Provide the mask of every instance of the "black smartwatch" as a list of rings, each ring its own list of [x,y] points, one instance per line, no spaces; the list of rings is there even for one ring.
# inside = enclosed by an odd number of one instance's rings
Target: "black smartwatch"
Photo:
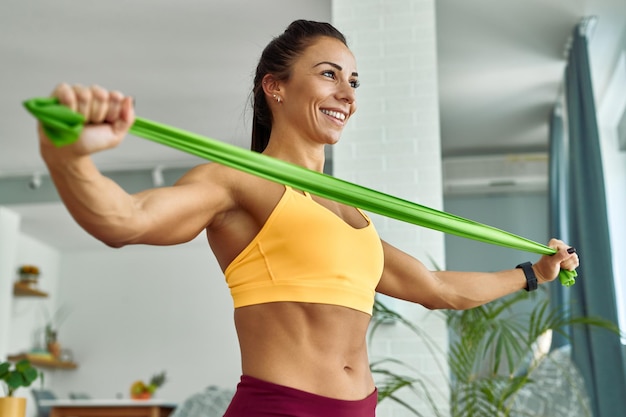
[[[538,281],[536,276],[532,267],[532,262],[526,262],[516,266],[516,268],[520,268],[523,270],[526,280],[527,284],[525,290],[528,292],[536,290],[538,287]]]

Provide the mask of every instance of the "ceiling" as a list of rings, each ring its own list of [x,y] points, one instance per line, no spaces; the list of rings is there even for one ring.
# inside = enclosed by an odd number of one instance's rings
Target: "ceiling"
[[[120,0],[100,1],[78,0],[1,0],[0,13],[0,180],[46,172],[37,151],[34,120],[19,105],[24,99],[47,95],[56,83],[63,81],[112,87],[134,96],[139,115],[248,148],[250,126],[248,106],[252,74],[262,47],[296,18],[331,21],[331,0],[181,0]],[[599,17],[593,41],[600,45],[616,45],[625,35],[626,2],[622,0],[527,0],[523,2],[476,0],[436,0],[436,15],[442,151],[444,156],[542,151],[547,147],[547,116],[559,94],[566,47],[571,30],[583,16],[595,15]],[[76,227],[59,203],[11,205],[21,214],[23,232],[61,248],[91,247],[100,244]],[[98,154],[95,160],[104,171],[171,166],[186,167],[199,161],[193,157],[131,136],[117,151]],[[599,58],[610,61],[613,48],[594,48]],[[603,89],[604,71],[601,65],[594,75],[599,91]]]

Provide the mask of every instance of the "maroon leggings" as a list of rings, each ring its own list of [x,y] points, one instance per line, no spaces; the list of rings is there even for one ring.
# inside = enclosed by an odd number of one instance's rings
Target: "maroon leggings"
[[[357,417],[375,417],[375,410],[377,402],[377,390],[364,399],[353,401],[334,399],[279,385],[243,375],[230,405],[223,417]]]

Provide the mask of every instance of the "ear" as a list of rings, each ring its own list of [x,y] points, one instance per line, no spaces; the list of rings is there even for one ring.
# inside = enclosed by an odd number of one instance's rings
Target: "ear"
[[[281,92],[280,87],[280,82],[276,79],[274,75],[270,74],[266,74],[263,78],[262,83],[262,87],[268,101],[273,101],[277,95]]]

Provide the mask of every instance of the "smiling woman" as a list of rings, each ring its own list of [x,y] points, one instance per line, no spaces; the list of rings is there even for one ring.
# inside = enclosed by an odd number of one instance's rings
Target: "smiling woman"
[[[109,91],[99,87],[60,84],[52,94],[62,104],[84,115],[87,122],[77,141],[61,147],[52,146],[44,128],[39,128],[41,153],[63,201],[77,222],[96,238],[113,247],[135,244],[170,245],[189,241],[205,230],[212,250],[226,278],[234,303],[234,318],[240,346],[243,375],[226,417],[333,415],[339,417],[373,417],[378,395],[369,366],[365,337],[371,317],[376,291],[432,308],[467,309],[522,289],[531,290],[529,276],[542,283],[554,280],[560,268],[573,269],[578,265],[578,255],[559,240],[549,242],[556,254],[542,257],[534,266],[492,273],[471,273],[430,271],[419,261],[381,240],[370,218],[362,210],[218,164],[202,164],[189,171],[173,187],[161,187],[130,194],[97,170],[90,154],[117,147],[135,121],[132,99],[117,91]],[[265,48],[256,71],[253,93],[254,117],[251,148],[268,156],[319,172],[323,170],[326,146],[335,144],[356,109],[356,89],[359,83],[355,57],[347,46],[344,37],[331,24],[297,20]]]
[[[352,114],[356,111],[356,99],[355,90],[358,84],[355,58],[342,41],[335,38],[323,36],[306,48],[306,53],[293,62],[288,77],[283,79],[269,73],[263,77],[262,88],[266,95],[270,95],[275,100],[270,100],[269,107],[272,112],[272,122],[268,146],[264,149],[263,153],[319,171],[324,167],[317,164],[324,159],[316,157],[314,162],[304,155],[324,151],[319,145],[334,144],[339,141],[342,130]],[[287,148],[298,149],[299,155],[286,155]]]
[[[280,110],[277,105],[285,104],[288,93],[290,103],[300,95],[300,99],[311,100],[318,95],[329,94],[331,86],[346,83],[350,88],[349,93],[354,94],[353,90],[358,87],[358,76],[354,57],[347,47],[346,38],[331,25],[321,24],[314,28],[302,21],[296,21],[280,36],[275,38],[267,45],[262,54],[255,73],[253,92],[253,108],[252,149],[258,152],[263,152],[268,144],[273,129],[291,120],[278,110],[286,111],[297,108],[292,104]],[[356,109],[355,97],[351,97],[350,102],[342,104],[339,108],[327,107],[314,108],[308,113],[300,116],[312,115],[319,117],[318,112],[323,112],[338,121],[345,123],[349,117]],[[326,89],[311,95],[311,91],[318,86],[323,87],[325,82]],[[299,133],[299,127],[288,125],[284,128]],[[310,52],[300,60],[300,53],[306,49]],[[268,95],[274,99],[267,102]],[[279,133],[275,131],[274,135],[278,137]],[[279,116],[285,120],[278,121]],[[279,135],[290,133],[286,131]],[[288,86],[291,92],[286,91]]]

